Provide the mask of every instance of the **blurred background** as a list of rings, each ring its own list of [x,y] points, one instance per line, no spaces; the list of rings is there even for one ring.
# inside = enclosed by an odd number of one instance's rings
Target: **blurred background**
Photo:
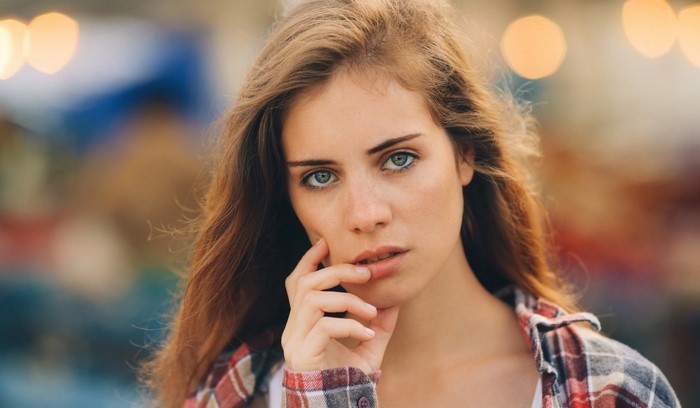
[[[178,272],[184,269],[189,243],[170,232],[196,213],[196,180],[203,180],[211,123],[232,101],[247,70],[273,22],[294,0],[150,0],[0,0],[0,407],[125,407],[145,404],[135,379],[135,366],[149,354],[145,347],[161,340]],[[600,315],[605,333],[634,347],[665,371],[685,407],[700,407],[700,99],[700,2],[685,0],[529,0],[455,1],[472,61],[496,84],[506,83],[521,99],[531,102],[541,130],[543,156],[537,166],[545,202],[550,211],[561,269],[580,289],[582,305]]]

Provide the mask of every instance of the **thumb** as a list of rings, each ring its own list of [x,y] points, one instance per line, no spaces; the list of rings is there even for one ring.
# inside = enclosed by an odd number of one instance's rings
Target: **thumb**
[[[378,310],[377,315],[370,323],[368,327],[375,332],[374,337],[370,340],[361,343],[356,350],[362,355],[364,355],[372,370],[376,370],[380,369],[381,365],[387,345],[392,336],[398,318],[399,310],[399,306],[390,308]]]
[[[378,310],[377,315],[369,324],[369,328],[375,332],[375,336],[374,340],[387,344],[392,335],[398,319],[399,307],[399,306]]]

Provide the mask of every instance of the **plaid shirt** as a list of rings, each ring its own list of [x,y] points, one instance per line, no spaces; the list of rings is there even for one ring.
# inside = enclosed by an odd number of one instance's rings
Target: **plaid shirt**
[[[542,378],[542,408],[596,408],[623,407],[646,408],[680,407],[680,403],[667,380],[657,367],[629,347],[572,322],[587,322],[597,330],[601,329],[598,319],[590,313],[568,314],[556,305],[516,289],[513,294],[516,314],[524,336],[530,344],[536,366]],[[271,375],[283,363],[283,355],[279,341],[281,329],[267,331],[227,352],[222,353],[213,365],[210,373],[194,395],[186,401],[185,408],[205,407],[210,408],[242,408],[266,399]],[[328,408],[343,407],[374,408],[378,406],[376,389],[379,373],[366,374],[352,366],[331,369],[300,372],[286,370],[283,382],[284,391],[283,404],[288,408]]]

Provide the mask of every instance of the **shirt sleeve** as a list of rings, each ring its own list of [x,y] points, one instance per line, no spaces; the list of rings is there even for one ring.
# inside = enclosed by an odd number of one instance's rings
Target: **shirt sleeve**
[[[357,408],[378,408],[376,386],[381,372],[377,371],[367,374],[359,368],[351,367],[340,367],[336,368],[312,371],[299,371],[285,370],[283,385],[283,408],[334,408],[338,407]]]

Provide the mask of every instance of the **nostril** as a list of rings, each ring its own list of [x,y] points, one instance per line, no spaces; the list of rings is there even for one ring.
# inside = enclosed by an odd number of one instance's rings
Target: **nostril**
[[[346,196],[344,197],[345,213],[345,219],[348,229],[356,233],[366,233],[373,232],[377,227],[388,224],[391,219],[391,210],[384,194],[373,182],[369,181],[364,184],[359,186],[349,187],[345,190]]]

